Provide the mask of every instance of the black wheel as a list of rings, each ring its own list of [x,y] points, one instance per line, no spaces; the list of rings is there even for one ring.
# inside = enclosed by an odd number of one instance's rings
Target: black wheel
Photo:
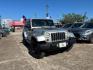
[[[90,39],[90,43],[93,43],[93,37],[91,38]]]
[[[31,49],[33,49],[29,51],[32,56],[38,59],[43,58],[45,56],[45,52],[41,51],[39,47],[41,45],[38,45],[37,41],[34,39],[32,39],[31,42]]]
[[[45,52],[37,51],[32,51],[34,52],[29,51],[30,54],[35,58],[40,59],[44,57],[45,56]]]
[[[74,43],[76,43],[76,39],[70,38],[68,44],[66,48],[66,51],[70,51],[72,48]]]
[[[66,50],[67,52],[71,50],[73,46],[73,44],[68,44],[66,48]]]
[[[2,38],[2,34],[0,34],[0,40]]]
[[[6,37],[7,36],[5,32],[4,34],[3,32],[2,37]]]
[[[4,33],[3,35],[2,33],[2,37],[5,37]]]

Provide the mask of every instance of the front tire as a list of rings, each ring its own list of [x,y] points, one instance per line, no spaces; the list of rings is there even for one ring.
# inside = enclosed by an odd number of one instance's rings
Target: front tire
[[[34,39],[31,39],[31,46],[32,50],[30,52],[32,56],[38,59],[43,58],[45,55],[45,51],[44,53],[41,49],[40,51],[39,45],[40,46],[36,40],[37,39],[32,38]]]
[[[93,45],[93,37],[91,38],[90,39],[90,43],[92,43]]]
[[[66,51],[70,51],[72,48],[74,44],[75,42],[76,44],[76,39],[74,38],[70,38],[68,44],[66,48]]]
[[[0,40],[2,38],[2,34],[0,34]]]

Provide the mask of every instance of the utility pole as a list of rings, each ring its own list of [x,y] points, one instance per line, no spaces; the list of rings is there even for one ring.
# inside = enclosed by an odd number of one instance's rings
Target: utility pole
[[[49,7],[47,3],[46,6],[46,17],[49,17],[49,15],[48,11]]]
[[[0,27],[1,25],[1,15],[0,17]]]

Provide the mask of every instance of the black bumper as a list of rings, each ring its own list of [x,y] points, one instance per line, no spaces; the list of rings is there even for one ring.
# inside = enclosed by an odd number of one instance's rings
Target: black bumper
[[[83,35],[80,33],[75,32],[77,33],[75,33],[74,31],[74,34],[76,38],[76,40],[88,41],[90,40],[90,35]]]
[[[73,46],[73,45],[76,41],[76,39],[74,38],[69,38],[71,39],[59,42],[55,42],[49,43],[39,44],[40,46],[38,47],[42,50],[50,50],[48,49],[52,50],[56,49],[60,49],[61,48],[57,46],[59,45],[57,44],[66,42],[66,47],[68,47]]]
[[[90,39],[90,35],[82,35],[77,39],[80,40],[85,41],[89,41]]]

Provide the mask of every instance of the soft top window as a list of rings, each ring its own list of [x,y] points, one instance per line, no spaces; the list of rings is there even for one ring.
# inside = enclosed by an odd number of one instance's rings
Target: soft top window
[[[32,21],[32,25],[33,27],[37,27],[48,26],[54,26],[54,24],[52,20],[47,20],[37,19],[33,19]]]

